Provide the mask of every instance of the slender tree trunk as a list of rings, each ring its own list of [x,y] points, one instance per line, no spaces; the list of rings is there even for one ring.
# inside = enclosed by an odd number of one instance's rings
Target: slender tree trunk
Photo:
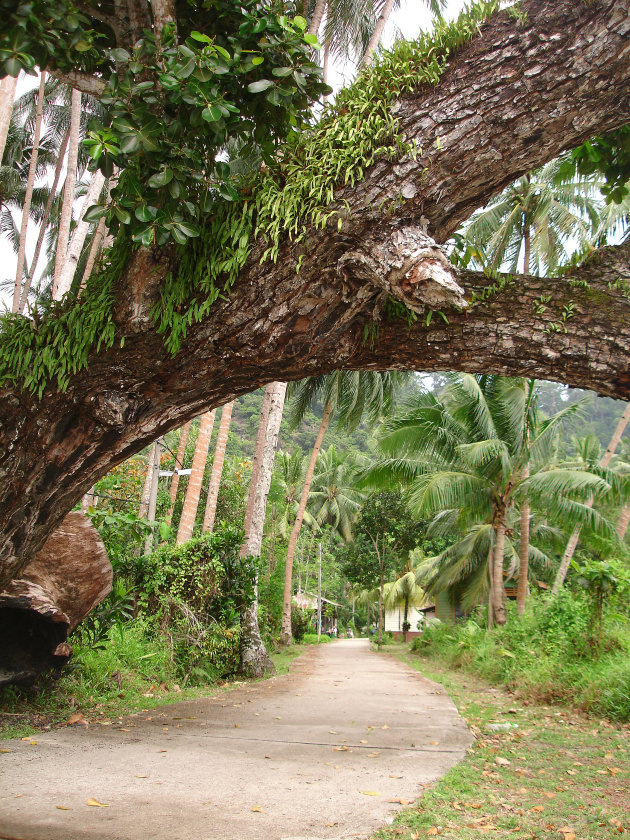
[[[25,309],[28,296],[34,277],[49,221],[65,157],[69,136],[69,127],[64,136],[58,152],[58,156],[52,183],[44,211],[30,269],[29,269],[20,300],[18,312],[22,313]]]
[[[53,283],[53,299],[59,299],[58,287],[66,257],[69,239],[75,188],[78,159],[78,150],[80,135],[81,93],[73,88],[71,98],[71,108],[70,131],[68,147],[67,169],[59,225]]]
[[[177,544],[181,544],[191,539],[195,523],[209,446],[214,422],[215,409],[202,415],[202,417],[194,454],[191,473],[186,493],[176,539]]]
[[[627,502],[623,507],[620,513],[616,529],[617,534],[622,541],[625,537],[626,532],[630,521],[630,502]]]
[[[493,608],[494,586],[493,564],[494,550],[492,538],[491,537],[487,562],[488,562],[489,589],[488,598],[488,630],[492,629],[494,625],[494,612]]]
[[[148,514],[154,473],[153,466],[155,462],[158,444],[156,440],[152,445],[148,459],[146,476],[140,500],[139,510],[138,514],[139,518],[147,518]]]
[[[89,207],[96,203],[102,191],[105,179],[101,171],[96,171],[93,176],[82,204],[79,216],[79,220],[73,232],[64,263],[59,275],[57,286],[57,295],[59,299],[70,291],[77,266],[90,225],[84,218],[85,213]]]
[[[150,467],[152,474],[147,513],[147,518],[150,523],[155,522],[156,516],[157,497],[159,486],[159,472],[162,448],[161,441],[156,441],[152,450],[154,457]],[[152,532],[147,535],[144,551],[146,555],[153,550],[153,534]]]
[[[573,532],[566,546],[552,589],[552,594],[557,594],[564,583],[568,569],[578,543],[581,531],[581,527],[576,527]],[[630,402],[628,402],[622,416],[618,422],[605,453],[600,460],[600,465],[604,467],[608,466],[620,441],[624,431],[630,419]],[[591,495],[586,502],[587,507],[592,507],[593,503],[593,498]]]
[[[99,221],[95,230],[92,243],[78,291],[80,291],[84,289],[90,277],[97,258],[101,250],[101,246],[107,244],[106,222],[104,215]],[[113,178],[109,178],[108,187],[105,202],[105,207],[109,206],[111,193],[113,185]],[[114,176],[117,181],[117,169]]]
[[[408,620],[409,596],[405,596],[404,605],[403,630],[404,637],[404,641],[407,642],[408,638],[408,632],[407,628]]]
[[[528,580],[529,552],[529,527],[530,507],[526,498],[524,498],[521,504],[520,511],[520,534],[519,557],[519,572],[517,592],[517,608],[520,615],[524,613],[527,594]],[[529,465],[526,465],[522,472],[521,476],[523,480],[528,478],[530,473]]]
[[[37,101],[32,150],[30,160],[21,221],[17,263],[12,304],[12,312],[16,313],[19,308],[24,277],[27,232],[34,185],[35,181],[41,131],[46,73],[41,72]]]
[[[395,0],[386,0],[369,41],[366,50],[359,66],[361,68],[368,66],[372,61],[374,53],[379,44],[385,27],[393,9]]]
[[[0,82],[0,165],[2,162],[5,146],[11,119],[18,77],[6,76]]]
[[[378,609],[378,646],[381,647],[383,642],[383,604],[384,582],[384,573],[382,565],[381,567],[379,586]]]
[[[312,483],[316,461],[320,451],[331,413],[331,405],[329,401],[324,409],[317,437],[312,450],[305,477],[303,488],[295,521],[288,541],[286,562],[282,624],[280,639],[281,644],[290,645],[292,641],[291,614],[293,565],[296,544],[301,528]]]
[[[223,406],[209,483],[207,500],[202,528],[202,532],[212,532],[215,520],[218,497],[224,463],[226,448],[234,401]]]
[[[316,2],[311,20],[308,27],[307,31],[309,34],[313,34],[317,36],[326,7],[327,0],[316,0]]]
[[[184,461],[186,445],[191,422],[189,420],[182,428],[177,452],[175,460],[174,471],[171,481],[170,490],[170,506],[167,515],[167,522],[170,524],[176,499],[179,481],[180,476],[178,470],[182,469]]]
[[[250,483],[249,495],[253,497],[250,527],[246,534],[241,550],[241,557],[260,557],[267,499],[271,481],[274,459],[282,415],[286,390],[286,382],[274,382],[267,386],[270,394],[268,416],[263,445],[258,458],[259,466],[256,483]],[[239,673],[258,678],[275,669],[263,644],[258,625],[257,615],[258,605],[256,592],[255,600],[241,614],[241,632]]]
[[[272,393],[271,384],[265,387],[259,423],[255,442],[254,453],[252,461],[252,471],[250,479],[250,487],[255,486],[258,480],[258,475],[260,467],[260,458],[263,450]],[[244,521],[244,531],[247,535],[250,530],[252,513],[254,501],[254,495],[249,492],[246,507]]]
[[[495,545],[494,550],[493,579],[493,600],[492,598],[494,618],[498,625],[504,625],[506,622],[506,614],[504,600],[504,591],[503,572],[505,540],[506,520],[506,511],[503,507],[499,512],[497,520]]]

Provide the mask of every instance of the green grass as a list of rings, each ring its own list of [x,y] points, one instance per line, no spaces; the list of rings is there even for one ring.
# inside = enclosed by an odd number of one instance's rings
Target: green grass
[[[72,715],[78,713],[89,719],[110,720],[141,709],[152,709],[166,704],[209,696],[230,689],[236,682],[230,678],[221,678],[201,685],[188,687],[178,684],[170,649],[161,637],[152,637],[140,620],[123,625],[122,633],[115,629],[104,649],[77,649],[76,654],[59,679],[41,678],[36,689],[25,689],[14,686],[0,687],[0,740],[28,736],[39,730],[47,730],[65,724]],[[302,652],[298,646],[270,655],[279,675],[288,672],[291,662]]]
[[[446,840],[477,840],[484,836],[499,840],[605,840],[625,836],[630,829],[630,727],[618,725],[571,710],[522,701],[503,689],[493,688],[479,677],[451,669],[436,660],[428,664],[401,644],[396,646],[396,655],[429,678],[443,683],[477,739],[465,758],[436,784],[427,789],[420,800],[397,817],[393,825],[376,833],[372,840],[416,840],[438,836]],[[488,731],[490,723],[511,724],[509,731]]]

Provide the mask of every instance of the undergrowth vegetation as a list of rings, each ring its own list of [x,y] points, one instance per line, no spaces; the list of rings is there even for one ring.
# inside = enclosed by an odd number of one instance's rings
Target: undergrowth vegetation
[[[531,598],[524,615],[519,619],[515,610],[509,610],[508,623],[487,631],[484,610],[477,611],[470,619],[453,625],[433,623],[412,643],[412,650],[424,657],[436,659],[455,669],[464,669],[515,691],[524,698],[539,702],[569,704],[589,713],[598,714],[619,721],[630,721],[630,626],[626,617],[611,609],[605,614],[600,638],[591,600],[586,593],[563,591],[554,597]]]

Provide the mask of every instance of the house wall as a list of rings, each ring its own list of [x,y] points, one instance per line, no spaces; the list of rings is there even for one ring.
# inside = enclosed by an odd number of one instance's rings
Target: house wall
[[[385,611],[385,631],[397,633],[402,633],[404,617],[404,605],[397,608]],[[420,634],[417,627],[418,621],[422,619],[422,614],[415,607],[410,606],[408,610],[408,620],[411,629],[408,634],[408,638]]]

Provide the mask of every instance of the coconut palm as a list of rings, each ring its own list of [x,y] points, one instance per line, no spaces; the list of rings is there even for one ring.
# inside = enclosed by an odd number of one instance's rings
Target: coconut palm
[[[465,240],[484,256],[478,260],[491,270],[502,269],[515,274],[522,265],[525,274],[551,274],[557,271],[559,266],[570,261],[571,252],[577,247],[589,247],[593,235],[600,225],[604,202],[599,192],[600,180],[594,176],[566,175],[565,157],[560,157],[519,179],[472,216],[463,229]]]
[[[363,492],[356,488],[357,458],[351,453],[339,453],[332,444],[328,449],[320,453],[316,466],[308,501],[308,509],[313,518],[321,528],[328,524],[341,539],[347,542],[351,541],[353,522],[365,496]]]
[[[307,378],[290,386],[289,426],[295,428],[302,422],[307,412],[317,401],[321,401],[324,407],[318,433],[311,454],[293,527],[289,539],[285,569],[285,583],[281,640],[283,644],[291,644],[291,609],[293,564],[295,548],[307,506],[316,462],[320,452],[326,430],[331,419],[336,416],[338,425],[348,430],[356,428],[365,416],[370,424],[374,425],[382,415],[392,411],[395,388],[409,375],[393,372],[354,371],[341,371],[330,374]]]
[[[393,581],[386,583],[384,589],[384,601],[386,609],[392,609],[403,606],[403,630],[405,641],[407,640],[407,633],[409,629],[408,615],[410,606],[420,607],[426,600],[426,595],[419,582],[417,571],[418,561],[422,560],[421,550],[417,549],[410,553],[409,559],[405,566]]]
[[[598,475],[564,468],[532,468],[530,477],[524,477],[524,467],[544,463],[546,454],[552,447],[553,432],[560,422],[578,410],[575,403],[565,408],[552,418],[531,424],[526,417],[533,411],[527,380],[463,374],[450,376],[443,400],[428,393],[389,423],[380,446],[386,458],[365,473],[362,482],[364,486],[383,486],[385,482],[400,481],[408,487],[408,505],[414,515],[424,518],[437,517],[465,534],[462,558],[469,553],[465,546],[474,541],[475,556],[484,558],[484,572],[491,583],[492,617],[499,623],[505,623],[504,588],[504,567],[511,554],[510,542],[506,543],[508,523],[524,497],[554,521],[574,521],[605,534],[610,534],[610,524],[580,500],[591,492],[603,493],[610,485]],[[445,556],[455,556],[459,549],[450,547]],[[524,433],[533,428],[533,435]]]

